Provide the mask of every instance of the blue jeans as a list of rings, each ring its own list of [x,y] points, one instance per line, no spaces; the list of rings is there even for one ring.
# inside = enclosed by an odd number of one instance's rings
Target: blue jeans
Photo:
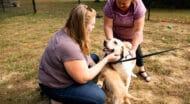
[[[90,81],[88,83],[84,84],[75,84],[69,87],[65,88],[50,88],[46,86],[40,84],[41,89],[49,98],[54,100],[57,101],[62,102],[64,104],[104,104],[106,98],[105,94],[102,89],[99,88],[94,82]]]
[[[77,84],[77,83],[70,86],[66,88],[52,88],[45,86],[41,84],[40,85],[42,92],[48,96],[49,98],[59,102],[62,102],[64,104],[104,104],[106,97],[106,96],[102,89],[99,88],[94,82],[90,81],[88,83],[84,84]],[[94,54],[92,55],[91,56],[94,61],[97,61],[100,59]],[[95,60],[94,59],[95,57]]]

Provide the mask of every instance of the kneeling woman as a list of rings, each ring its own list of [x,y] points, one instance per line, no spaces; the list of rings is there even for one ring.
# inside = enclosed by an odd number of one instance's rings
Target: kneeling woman
[[[80,4],[73,8],[66,23],[64,28],[60,29],[51,39],[48,44],[42,56],[39,68],[38,78],[41,89],[49,98],[62,103],[67,104],[103,104],[106,98],[104,93],[94,82],[90,81],[97,76],[100,71],[101,71],[105,64],[118,60],[121,57],[114,53],[109,55],[105,57],[100,61],[96,64],[90,56],[89,39],[89,34],[94,27],[96,14],[95,10],[86,5]]]

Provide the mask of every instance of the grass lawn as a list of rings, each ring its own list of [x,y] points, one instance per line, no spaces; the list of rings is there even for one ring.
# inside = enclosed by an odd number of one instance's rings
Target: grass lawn
[[[27,0],[20,0],[21,6],[20,8],[6,8],[4,13],[0,10],[0,100],[1,104],[47,104],[47,99],[40,97],[38,84],[37,81],[37,75],[39,62],[44,49],[51,36],[58,30],[63,27],[69,12],[73,6],[77,4],[77,0],[36,0],[38,13],[33,15],[32,10],[31,1]],[[147,58],[145,58],[145,66],[147,70],[152,77],[152,81],[148,83],[141,79],[140,77],[132,79],[131,85],[129,91],[132,95],[144,98],[143,102],[139,101],[131,102],[134,104],[190,104],[190,79],[190,48],[186,48],[181,50],[178,50]],[[142,44],[143,53],[146,54],[163,50],[188,45],[190,45],[190,10],[163,10],[153,9],[151,12],[150,21],[145,21],[144,36],[144,41]],[[102,52],[104,36],[103,27],[103,18],[97,18],[95,28],[91,35],[92,46],[92,52],[96,53],[102,57],[104,53]],[[96,3],[91,0],[82,0],[80,1],[96,9],[98,14],[102,16],[102,9],[105,2]],[[137,72],[138,68],[135,68],[135,72]]]

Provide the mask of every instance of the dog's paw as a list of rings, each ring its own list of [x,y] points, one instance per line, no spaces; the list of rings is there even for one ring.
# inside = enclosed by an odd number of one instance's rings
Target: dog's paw
[[[133,73],[132,74],[131,76],[135,78],[137,78],[137,75]]]
[[[101,88],[103,87],[103,82],[102,81],[98,81],[97,84],[98,87]]]

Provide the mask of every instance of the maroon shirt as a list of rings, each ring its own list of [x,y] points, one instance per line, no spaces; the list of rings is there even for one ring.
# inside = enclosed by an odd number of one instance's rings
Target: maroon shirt
[[[131,41],[134,37],[134,21],[145,15],[146,9],[142,1],[143,0],[136,0],[136,2],[131,5],[130,6],[127,12],[125,13],[124,13],[120,10],[118,9],[116,5],[115,0],[107,0],[107,2],[104,8],[104,12],[105,16],[106,16],[113,19],[113,33],[114,37],[115,37],[121,40]],[[143,37],[141,40],[140,38],[140,42],[141,42],[143,41]]]
[[[42,56],[42,58],[39,67],[39,71],[38,75],[39,83],[40,83],[47,86],[55,88],[64,88],[69,86],[76,82],[70,77],[66,71],[63,63],[65,62],[63,61],[74,60],[86,60],[86,58],[83,54],[78,44],[77,44],[66,34],[62,28],[61,30],[56,33],[51,39],[48,44]]]

